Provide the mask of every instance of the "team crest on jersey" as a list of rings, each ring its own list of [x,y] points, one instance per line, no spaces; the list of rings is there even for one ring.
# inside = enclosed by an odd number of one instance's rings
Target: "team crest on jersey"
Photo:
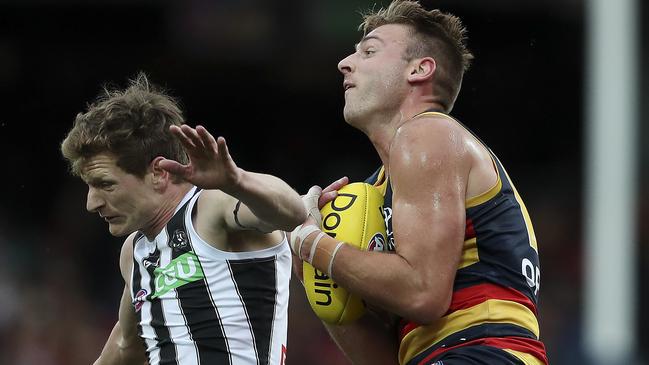
[[[188,245],[188,239],[187,235],[185,231],[180,229],[176,229],[178,230],[175,230],[171,239],[168,244],[171,248],[178,250],[186,250]]]
[[[381,233],[375,233],[371,239],[370,240],[368,246],[368,251],[385,251],[386,247],[385,243],[385,239]]]
[[[133,302],[135,310],[135,312],[139,312],[141,309],[146,299],[146,297],[148,293],[146,289],[140,289],[136,294],[135,298]]]

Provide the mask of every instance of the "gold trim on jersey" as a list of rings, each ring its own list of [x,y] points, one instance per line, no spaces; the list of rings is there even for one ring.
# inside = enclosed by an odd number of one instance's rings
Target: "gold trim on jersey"
[[[526,365],[545,365],[544,362],[543,362],[536,357],[530,354],[522,352],[509,349],[502,349],[502,350],[507,352],[519,359],[522,362]]]
[[[524,305],[506,300],[490,299],[472,307],[455,311],[441,318],[434,324],[418,327],[407,334],[401,341],[399,351],[399,364],[405,364],[420,353],[452,334],[478,325],[490,323],[511,324],[530,330],[538,339],[539,333],[539,327],[537,319],[533,312]]]
[[[388,180],[385,175],[385,167],[381,166],[380,170],[377,176],[376,182],[374,184],[375,187],[377,187],[381,194],[385,197],[387,190],[388,184]]]
[[[537,241],[534,229],[531,220],[530,216],[526,207],[522,199],[509,176],[507,172],[501,164],[503,170],[514,193],[515,198],[519,205],[521,209],[528,234],[528,238],[531,246],[538,254],[538,248]]]
[[[502,182],[496,166],[494,166],[497,176],[497,180],[493,187],[483,193],[480,194],[467,200],[466,201],[466,208],[474,207],[484,203],[488,201],[498,194],[501,190],[502,186]]]
[[[477,236],[472,238],[464,241],[462,252],[462,256],[460,262],[459,269],[466,267],[479,262],[479,257],[477,245]]]
[[[501,190],[502,186],[502,181],[497,167],[496,162],[486,146],[474,136],[469,132],[472,136],[481,145],[486,149],[489,154],[492,161],[493,166],[497,176],[497,180],[493,186],[486,191],[476,196],[466,199],[465,202],[466,208],[471,208],[486,202],[495,196]],[[449,119],[459,125],[466,130],[466,128],[459,123],[452,117],[446,114],[439,112],[424,112],[417,115],[412,119],[424,116],[432,116],[432,115],[445,117],[445,118]]]

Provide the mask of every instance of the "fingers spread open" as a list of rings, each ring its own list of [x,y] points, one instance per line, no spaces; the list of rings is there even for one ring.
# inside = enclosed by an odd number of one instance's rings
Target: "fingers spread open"
[[[229,153],[226,141],[224,137],[218,137],[218,138],[216,142],[218,146],[218,153],[224,158],[229,158]]]
[[[170,127],[170,131],[181,143],[186,149],[192,149],[196,147],[194,143],[188,138],[180,127],[175,125],[171,125]]]
[[[196,130],[202,141],[203,145],[213,151],[217,151],[217,144],[214,138],[207,130],[207,129],[202,126],[198,125],[196,128]]]
[[[196,148],[202,149],[205,147],[203,142],[201,138],[195,129],[187,125],[182,125],[181,128],[183,133],[192,143]]]

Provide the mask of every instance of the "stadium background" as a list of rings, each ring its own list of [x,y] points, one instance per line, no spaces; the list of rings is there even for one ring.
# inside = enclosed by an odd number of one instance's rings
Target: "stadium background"
[[[342,118],[343,92],[336,62],[351,52],[360,34],[354,30],[360,19],[356,10],[370,8],[374,1],[352,0],[306,1],[221,0],[155,1],[69,1],[1,0],[0,5],[0,192],[0,363],[22,365],[88,364],[97,356],[114,322],[122,284],[118,269],[119,240],[110,236],[101,220],[85,212],[85,185],[68,174],[57,147],[78,111],[99,92],[101,83],[110,82],[122,86],[141,69],[180,99],[190,124],[201,123],[227,138],[235,160],[243,168],[277,174],[303,193],[313,183],[324,185],[343,174],[360,181],[378,166],[378,160],[366,137],[346,125]],[[552,364],[588,364],[580,347],[582,302],[582,235],[584,26],[584,4],[581,0],[523,1],[442,1],[431,2],[462,17],[469,30],[469,45],[476,57],[453,113],[475,131],[499,155],[526,202],[537,230],[543,271],[540,310],[541,332]],[[305,303],[298,283],[292,287],[288,364],[346,364]],[[648,171],[649,149],[642,145],[639,202],[638,329],[639,347],[647,356],[649,317],[641,304],[647,302],[646,282],[649,278],[649,227]],[[649,137],[647,123],[641,123],[640,140]],[[645,105],[649,99],[645,80],[641,97]],[[642,18],[648,19],[648,7],[642,7]],[[648,60],[645,47],[642,64]]]

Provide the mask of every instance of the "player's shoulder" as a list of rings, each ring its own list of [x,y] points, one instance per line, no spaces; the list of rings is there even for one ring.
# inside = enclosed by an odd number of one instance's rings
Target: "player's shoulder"
[[[130,234],[123,242],[120,254],[120,269],[122,276],[126,279],[131,270],[133,261],[134,242],[143,234],[137,231]]]
[[[220,190],[205,189],[201,191],[192,214],[192,221],[195,229],[201,234],[205,236],[209,236],[209,232],[221,231],[223,229],[227,230],[228,225],[227,221],[228,217],[232,215],[232,212],[236,209],[237,199],[226,193]]]
[[[420,175],[429,173],[438,174],[443,171],[456,172],[470,169],[471,163],[471,157],[467,144],[469,137],[466,130],[459,123],[449,116],[441,113],[425,113],[402,124],[397,131],[390,147],[390,171],[393,178],[402,172],[411,179],[417,179]]]
[[[198,208],[196,211],[196,216],[203,216],[205,215],[213,218],[228,209],[236,199],[235,198],[220,190],[216,189],[206,189],[201,191],[197,202]]]
[[[422,139],[428,139],[438,137],[442,137],[451,133],[461,133],[466,130],[460,125],[456,119],[446,114],[435,112],[426,112],[418,115],[407,121],[400,126],[397,131],[397,136]]]
[[[233,198],[221,190],[215,189],[205,189],[200,191],[199,202],[221,202],[228,199]]]
[[[445,149],[457,147],[467,136],[467,132],[465,128],[453,118],[445,114],[433,112],[435,113],[423,113],[405,122],[397,129],[392,145],[392,149],[409,153],[413,152],[422,153],[428,152],[433,153],[443,152]]]

